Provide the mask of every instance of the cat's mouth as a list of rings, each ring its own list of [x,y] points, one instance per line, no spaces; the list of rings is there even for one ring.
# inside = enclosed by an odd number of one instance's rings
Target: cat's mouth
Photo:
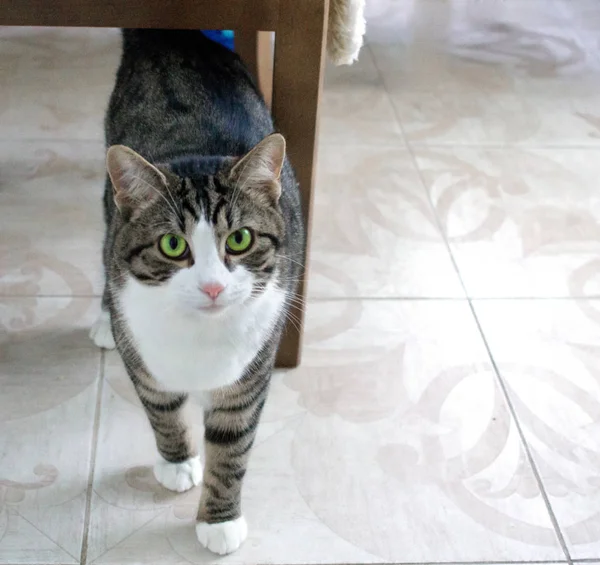
[[[226,306],[215,304],[211,304],[207,305],[202,305],[197,307],[197,308],[200,312],[205,313],[211,315],[216,315],[223,312],[226,308]]]

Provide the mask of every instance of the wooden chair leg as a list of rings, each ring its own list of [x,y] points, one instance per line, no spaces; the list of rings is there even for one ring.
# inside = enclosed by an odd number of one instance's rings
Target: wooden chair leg
[[[300,187],[307,235],[307,251],[303,263],[307,266],[310,243],[316,142],[317,138],[319,97],[321,93],[328,8],[328,0],[291,0],[281,4],[278,31],[275,38],[275,56],[273,80],[273,112],[277,126],[286,138],[289,156],[294,167]],[[296,300],[291,312],[294,323],[288,323],[277,357],[277,367],[295,367],[300,363],[304,317],[304,307]],[[306,267],[297,297],[306,300]]]
[[[272,93],[273,60],[272,39],[272,33],[245,29],[235,30],[234,43],[236,52],[239,54],[257,81],[259,87],[268,106],[271,107]]]

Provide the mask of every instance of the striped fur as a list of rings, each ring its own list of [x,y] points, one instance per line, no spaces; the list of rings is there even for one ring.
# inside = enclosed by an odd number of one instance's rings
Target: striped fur
[[[199,32],[125,31],[122,61],[106,118],[107,146],[122,145],[130,149],[110,150],[104,204],[107,229],[103,254],[107,280],[103,300],[103,310],[109,312],[114,340],[153,429],[159,454],[179,473],[198,451],[185,415],[189,393],[200,391],[206,399],[204,473],[201,499],[197,519],[203,527],[198,539],[210,549],[221,553],[234,550],[245,537],[245,523],[241,525],[241,488],[262,410],[266,400],[276,351],[285,323],[289,301],[299,277],[304,244],[299,193],[291,166],[283,154],[280,140],[272,138],[253,150],[275,127],[253,81],[237,56],[204,38]],[[252,309],[253,304],[269,303],[273,318],[255,335],[241,332],[244,348],[253,347],[251,356],[216,386],[210,375],[221,370],[217,365],[185,367],[193,377],[198,370],[198,385],[182,391],[177,376],[155,368],[144,348],[144,323],[136,326],[135,319],[162,320],[156,300],[148,297],[170,296],[179,282],[197,273],[201,278],[204,258],[192,247],[203,224],[210,228],[222,275],[248,291],[242,298],[229,297],[224,314],[211,318],[198,315],[197,323],[212,328],[226,323],[235,328],[237,316],[262,315],[263,307]],[[179,234],[190,243],[190,252],[180,260],[171,260],[161,252],[158,241],[166,233]],[[250,228],[254,241],[251,251],[238,255],[229,253],[224,243],[229,233],[242,227]],[[181,310],[181,324],[174,322],[174,331],[196,323],[195,314]],[[183,367],[189,356],[172,359],[174,367]],[[198,336],[212,337],[209,329]],[[223,364],[230,372],[235,364]]]

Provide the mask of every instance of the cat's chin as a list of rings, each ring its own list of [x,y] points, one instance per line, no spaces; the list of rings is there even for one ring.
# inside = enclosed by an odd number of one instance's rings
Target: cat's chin
[[[208,305],[203,304],[194,306],[193,311],[194,314],[204,317],[212,318],[216,318],[224,316],[232,312],[244,304],[244,302],[234,302],[228,304],[222,305],[218,304]]]
[[[198,306],[197,311],[204,315],[213,317],[214,316],[218,316],[226,312],[229,308],[228,306],[220,305],[210,305],[208,306]]]
[[[207,304],[205,303],[196,305],[195,310],[202,315],[213,318],[231,314],[235,315],[236,311],[248,305],[254,300],[251,296],[237,295],[237,296],[229,298],[225,304]]]

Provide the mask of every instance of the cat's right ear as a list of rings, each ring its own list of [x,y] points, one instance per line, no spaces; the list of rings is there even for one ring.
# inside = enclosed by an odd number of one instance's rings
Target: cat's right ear
[[[141,211],[161,196],[167,184],[167,180],[163,173],[130,148],[122,145],[114,145],[107,150],[106,167],[114,189],[114,200],[117,207],[127,219],[137,212]]]

